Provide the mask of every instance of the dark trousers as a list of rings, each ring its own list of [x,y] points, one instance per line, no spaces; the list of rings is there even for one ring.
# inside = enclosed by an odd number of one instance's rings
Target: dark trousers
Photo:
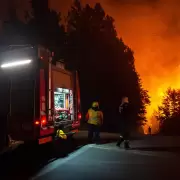
[[[124,140],[129,140],[130,133],[130,129],[129,120],[130,120],[128,116],[121,116],[120,119],[120,123],[121,121],[120,126],[120,132],[123,137]]]
[[[124,140],[129,140],[129,133],[130,135],[128,128],[124,128],[126,129],[122,130],[121,134]]]
[[[130,131],[129,124],[126,122],[128,122],[128,118],[124,117],[121,117],[121,118],[120,133],[122,137],[120,137],[117,143],[117,145],[119,145],[124,141],[126,144],[128,140],[129,142],[130,135]]]
[[[124,143],[125,148],[128,148],[129,146],[129,132],[126,128],[124,131],[121,131],[121,136],[123,136],[119,138],[117,144],[119,147],[123,141]]]
[[[97,142],[100,140],[100,126],[95,125],[91,124],[88,124],[88,138],[89,142],[92,142],[94,139],[96,143]]]

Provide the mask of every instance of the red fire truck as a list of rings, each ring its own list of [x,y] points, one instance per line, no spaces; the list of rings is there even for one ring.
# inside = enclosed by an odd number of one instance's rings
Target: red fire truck
[[[53,53],[41,46],[34,46],[24,45],[22,46],[10,46],[0,53],[0,85],[1,87],[0,92],[1,106],[4,106],[0,111],[1,115],[7,119],[5,125],[7,132],[13,140],[17,140],[26,142],[35,141],[39,144],[47,143],[53,141],[56,135],[56,131],[59,129],[63,131],[66,135],[71,135],[79,130],[81,117],[80,108],[80,92],[77,72],[71,72],[66,70],[63,62],[57,62],[53,66]]]

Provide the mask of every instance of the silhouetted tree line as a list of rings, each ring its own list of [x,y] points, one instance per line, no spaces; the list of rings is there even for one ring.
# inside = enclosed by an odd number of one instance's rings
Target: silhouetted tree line
[[[160,106],[159,105],[158,110],[156,113],[157,120],[159,120],[160,124],[160,132],[164,134],[165,135],[180,135],[180,89],[176,89],[168,88],[162,100],[162,102]]]
[[[122,96],[128,96],[131,104],[133,108],[131,121],[133,129],[145,123],[146,106],[150,103],[148,92],[143,88],[141,79],[135,68],[135,62],[133,51],[124,43],[122,39],[118,37],[114,24],[114,20],[111,16],[107,15],[102,7],[98,2],[93,8],[89,5],[82,6],[79,0],[75,0],[70,9],[66,18],[65,25],[62,24],[61,14],[46,7],[43,8],[41,4],[38,5],[38,0],[32,0],[32,12],[28,12],[26,18],[26,23],[22,23],[15,18],[5,25],[4,24],[3,39],[4,39],[3,44],[13,44],[22,43],[41,44],[55,52],[55,60],[64,59],[69,70],[76,69],[79,71],[81,91],[82,110],[85,115],[93,100],[98,100],[103,111],[105,118],[104,129],[110,131],[117,131],[119,130],[118,126],[119,118],[118,108],[121,102]]]

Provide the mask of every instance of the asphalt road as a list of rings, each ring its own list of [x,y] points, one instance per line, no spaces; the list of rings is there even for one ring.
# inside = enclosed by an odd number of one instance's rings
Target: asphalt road
[[[130,180],[134,179],[147,180],[161,180],[167,179],[176,180],[180,180],[180,143],[176,143],[177,139],[175,138],[147,137],[132,140],[130,150],[124,150],[123,147],[119,148],[115,146],[115,141],[118,135],[103,134],[102,138],[103,142],[101,145],[90,144],[86,146],[85,142],[85,132],[76,137],[76,141],[62,142],[58,142],[56,145],[56,151],[52,150],[53,148],[49,146],[44,146],[40,148],[35,148],[20,146],[15,152],[4,155],[1,161],[2,168],[1,169],[1,179],[13,179],[24,180],[28,179],[35,180],[66,180],[77,179],[79,180],[84,179],[88,180],[97,179],[117,179]]]

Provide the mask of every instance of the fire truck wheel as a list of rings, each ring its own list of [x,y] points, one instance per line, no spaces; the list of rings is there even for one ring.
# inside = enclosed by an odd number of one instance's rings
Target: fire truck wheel
[[[74,140],[74,134],[70,134],[69,136],[68,134],[68,139],[73,140]]]

